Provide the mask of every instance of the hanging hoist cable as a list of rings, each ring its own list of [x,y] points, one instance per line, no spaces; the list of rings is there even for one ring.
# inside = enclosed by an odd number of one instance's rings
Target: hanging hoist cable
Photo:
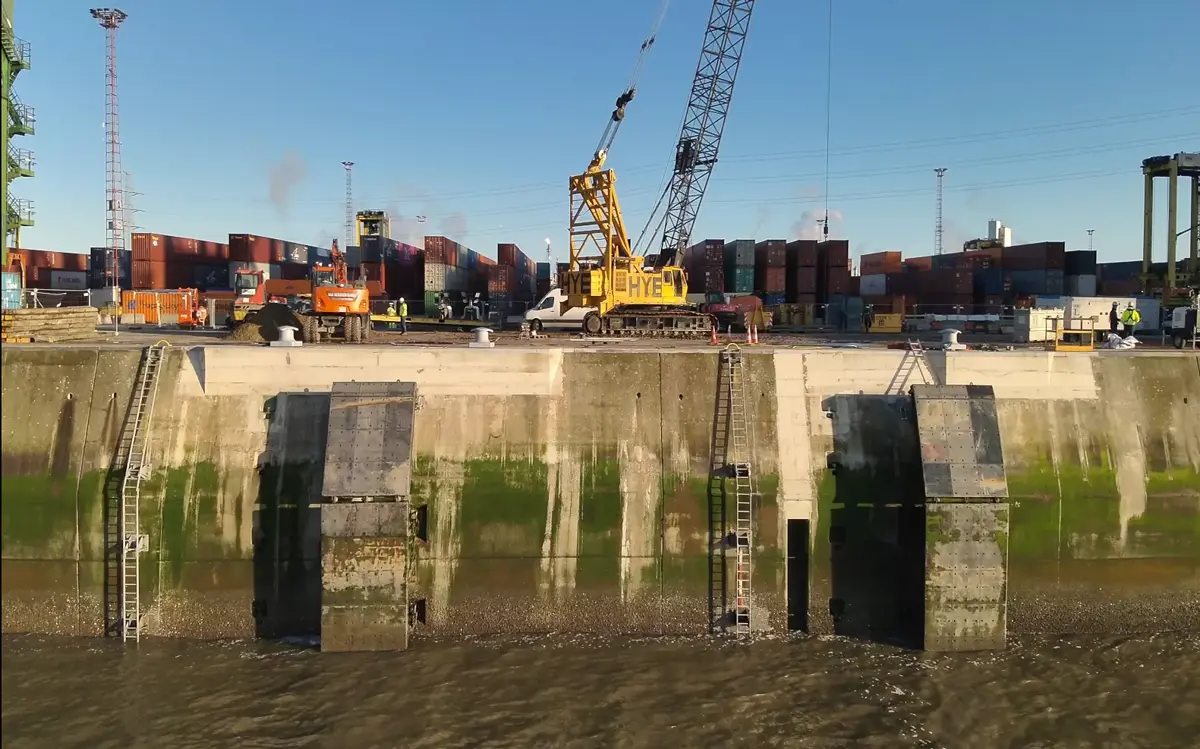
[[[829,0],[828,7],[827,63],[827,86],[826,119],[825,164],[825,185],[824,189],[825,211],[822,227],[823,240],[827,240],[829,236],[830,209],[829,202],[831,139],[831,111],[832,89],[832,45],[833,23],[833,0]]]
[[[669,6],[670,0],[661,0],[659,12],[646,38],[642,43],[639,55],[625,89],[616,100],[614,109],[594,153],[589,169],[599,169],[603,164],[611,147],[621,123],[625,116],[625,108],[634,99],[636,92],[636,85],[641,73],[647,55],[654,43]]]

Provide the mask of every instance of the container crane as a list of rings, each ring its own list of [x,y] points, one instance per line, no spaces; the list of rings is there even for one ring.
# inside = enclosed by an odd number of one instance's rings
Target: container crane
[[[583,321],[583,331],[590,335],[611,334],[688,335],[707,334],[714,324],[712,316],[687,303],[687,279],[678,261],[690,234],[716,157],[749,23],[754,0],[714,0],[677,150],[672,180],[663,197],[668,203],[662,246],[656,258],[648,259],[633,250],[618,201],[615,172],[604,167],[610,147],[636,90],[633,83],[619,96],[605,132],[585,172],[570,178],[570,265],[560,281],[565,295],[564,309],[590,308]],[[635,76],[654,37],[650,37],[643,45]]]

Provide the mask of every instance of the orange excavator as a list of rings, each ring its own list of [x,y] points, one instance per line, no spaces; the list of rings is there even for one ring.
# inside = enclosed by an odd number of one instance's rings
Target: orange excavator
[[[303,342],[314,343],[338,337],[350,343],[360,343],[369,339],[371,331],[369,292],[362,280],[352,285],[348,279],[347,266],[336,239],[332,242],[331,263],[327,266],[313,266],[310,271],[311,293],[311,305],[301,313]]]

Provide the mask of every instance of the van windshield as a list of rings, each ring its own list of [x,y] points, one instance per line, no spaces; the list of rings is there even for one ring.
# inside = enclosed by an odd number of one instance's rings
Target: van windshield
[[[550,309],[554,306],[555,302],[555,298],[552,296],[546,296],[542,301],[535,309],[542,310],[546,310]]]

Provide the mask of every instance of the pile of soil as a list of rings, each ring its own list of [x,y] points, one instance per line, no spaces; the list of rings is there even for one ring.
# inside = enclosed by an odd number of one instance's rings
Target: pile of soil
[[[295,338],[299,339],[302,322],[299,316],[285,304],[269,303],[261,308],[248,314],[244,322],[227,337],[231,340],[257,342],[278,340],[280,327],[288,326],[296,328]]]

